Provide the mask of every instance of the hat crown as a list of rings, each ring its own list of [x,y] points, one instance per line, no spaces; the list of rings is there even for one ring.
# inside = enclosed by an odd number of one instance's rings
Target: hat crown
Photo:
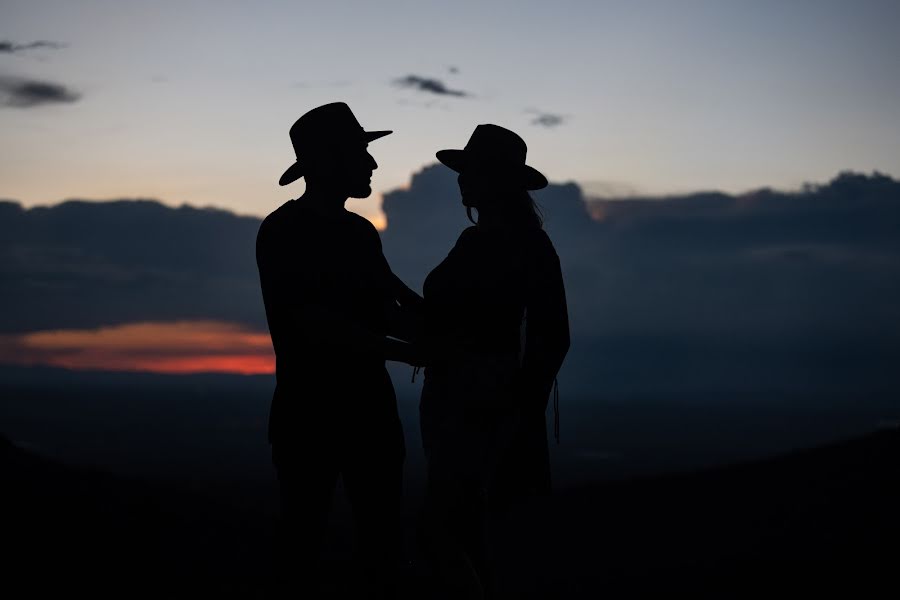
[[[335,102],[317,107],[302,115],[291,127],[289,133],[297,160],[284,172],[279,180],[279,185],[285,185],[294,181],[304,175],[304,167],[301,160],[301,155],[324,148],[336,148],[368,143],[391,133],[391,131],[365,131],[345,102]]]
[[[289,133],[296,156],[300,156],[302,150],[323,145],[339,145],[355,141],[364,140],[364,130],[347,104],[343,102],[336,102],[317,107],[302,115],[291,127]]]
[[[542,189],[548,185],[546,177],[534,168],[526,164],[527,147],[523,139],[513,131],[493,124],[481,124],[476,127],[464,149],[448,149],[437,151],[436,156],[439,161],[458,173],[469,172],[480,172],[488,175],[492,173],[509,181],[518,181],[528,190]]]
[[[465,147],[465,151],[477,159],[489,159],[493,162],[497,161],[507,163],[524,164],[526,160],[527,146],[523,139],[513,131],[493,124],[483,124],[476,127]]]

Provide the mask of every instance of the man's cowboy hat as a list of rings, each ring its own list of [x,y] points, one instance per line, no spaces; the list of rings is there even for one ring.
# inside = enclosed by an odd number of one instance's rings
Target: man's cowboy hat
[[[548,182],[545,176],[525,163],[527,147],[523,139],[514,132],[494,124],[483,124],[477,126],[463,150],[449,149],[438,151],[436,156],[440,162],[457,172],[462,172],[476,165],[480,171],[496,169],[498,173],[511,175],[519,180],[526,190],[537,190],[547,186]]]
[[[362,142],[367,143],[391,133],[393,131],[365,131],[359,123],[346,103],[338,102],[320,106],[309,111],[299,118],[290,129],[290,136],[297,160],[280,177],[279,184],[283,186],[295,181],[304,175],[303,155],[323,146],[339,147],[344,145]]]

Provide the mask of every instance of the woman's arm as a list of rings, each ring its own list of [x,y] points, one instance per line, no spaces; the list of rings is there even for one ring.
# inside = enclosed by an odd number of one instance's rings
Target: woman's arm
[[[390,286],[393,296],[401,307],[412,309],[420,309],[424,300],[420,295],[410,288],[397,277],[393,272],[389,270],[390,274]]]

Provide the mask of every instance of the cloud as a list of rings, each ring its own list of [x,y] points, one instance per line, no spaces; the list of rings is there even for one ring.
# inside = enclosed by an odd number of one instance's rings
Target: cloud
[[[563,115],[532,109],[530,109],[526,112],[534,113],[536,115],[532,120],[530,124],[551,128],[561,125],[569,118]]]
[[[443,82],[437,79],[424,77],[416,75],[408,75],[405,77],[394,80],[395,85],[408,88],[427,93],[445,96],[466,97],[472,96],[469,92],[447,88]]]
[[[7,40],[0,40],[0,53],[7,53],[11,54],[34,49],[50,49],[57,50],[65,47],[65,45],[57,42],[48,41],[44,40],[40,40],[24,44],[17,44]]]
[[[73,103],[79,100],[81,95],[63,85],[55,83],[10,76],[0,76],[0,106],[20,108],[29,108],[49,104]]]
[[[0,290],[0,334],[43,330],[82,329],[146,321],[166,322],[204,319],[242,324],[257,330],[265,330],[266,324],[255,261],[255,239],[260,220],[211,209],[169,208],[151,200],[106,202],[68,201],[54,206],[24,209],[16,203],[0,202]]]

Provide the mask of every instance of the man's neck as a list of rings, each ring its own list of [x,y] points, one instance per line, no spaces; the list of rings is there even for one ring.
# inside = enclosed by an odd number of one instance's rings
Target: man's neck
[[[304,194],[299,200],[305,206],[323,214],[339,214],[345,211],[345,204],[348,198],[345,194],[328,189],[308,187]]]

